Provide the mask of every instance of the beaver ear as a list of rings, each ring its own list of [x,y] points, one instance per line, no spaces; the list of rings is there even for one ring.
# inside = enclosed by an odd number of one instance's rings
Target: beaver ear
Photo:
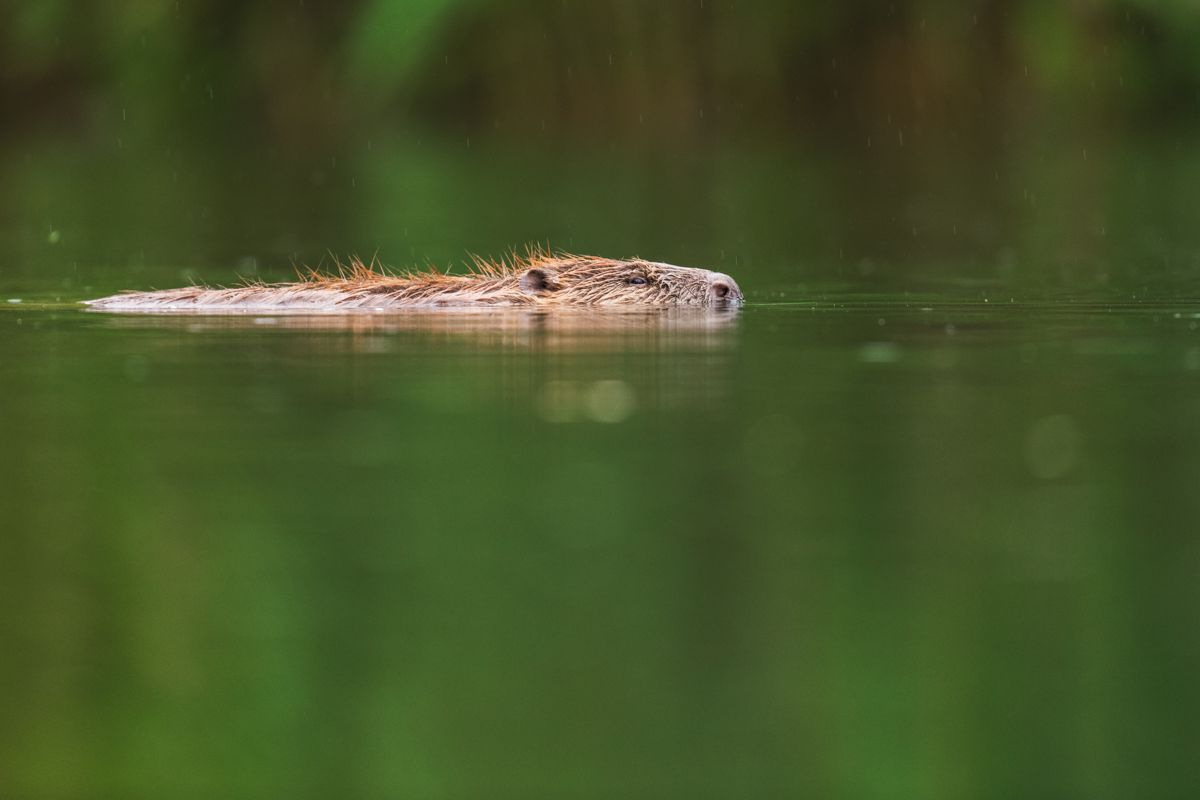
[[[520,288],[526,292],[538,294],[555,290],[559,288],[554,271],[539,267],[535,267],[527,270],[523,273],[519,281]]]

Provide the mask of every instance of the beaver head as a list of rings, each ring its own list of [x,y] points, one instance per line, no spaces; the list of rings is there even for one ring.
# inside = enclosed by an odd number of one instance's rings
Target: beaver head
[[[562,257],[532,264],[520,274],[518,284],[521,290],[532,295],[539,304],[606,306],[649,305],[736,307],[743,303],[743,295],[736,282],[727,275],[702,269],[682,267],[637,259],[624,261],[587,257]]]

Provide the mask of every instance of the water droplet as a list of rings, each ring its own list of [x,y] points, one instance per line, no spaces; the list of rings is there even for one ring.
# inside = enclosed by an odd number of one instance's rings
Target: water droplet
[[[629,384],[621,380],[602,380],[594,383],[588,388],[584,402],[588,415],[596,421],[612,424],[622,422],[632,414],[635,406],[635,394]]]
[[[888,342],[872,342],[862,346],[859,351],[859,360],[865,363],[876,364],[889,364],[898,362],[902,355],[902,349],[894,343]]]

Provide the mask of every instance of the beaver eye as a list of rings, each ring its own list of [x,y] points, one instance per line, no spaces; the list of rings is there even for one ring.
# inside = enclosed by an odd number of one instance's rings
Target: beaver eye
[[[647,285],[648,281],[645,277],[637,276],[629,279],[628,282],[630,285],[634,285],[638,286]]]

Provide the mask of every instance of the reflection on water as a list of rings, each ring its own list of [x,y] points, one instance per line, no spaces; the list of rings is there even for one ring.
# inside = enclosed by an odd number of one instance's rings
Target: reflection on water
[[[1005,796],[1030,786],[1115,799],[1147,786],[1169,790],[1194,761],[1197,572],[1198,380],[1194,323],[1181,310],[929,305],[903,301],[747,308],[732,316],[608,315],[121,316],[42,307],[1,311],[0,498],[7,534],[0,538],[0,793],[5,796],[252,797],[281,792],[344,796],[572,796],[847,795]]]
[[[209,317],[107,314],[19,305],[1,310],[0,501],[7,533],[0,541],[0,795],[13,796],[252,797],[301,789],[338,796],[489,796],[497,785],[518,796],[574,796],[740,794],[1004,796],[1034,785],[1061,794],[1124,797],[1148,786],[1169,795],[1194,762],[1197,570],[1200,367],[1194,313],[1181,306],[1005,306],[903,300],[747,307],[738,314],[443,314]],[[862,765],[887,764],[884,782]]]
[[[254,341],[280,349],[290,358],[334,357],[339,353],[401,357],[441,351],[461,357],[485,359],[497,371],[495,382],[476,390],[476,396],[492,403],[524,407],[552,422],[592,421],[623,422],[638,408],[649,410],[713,403],[729,396],[739,310],[686,309],[579,310],[457,309],[374,313],[194,315],[170,313],[111,314],[95,312],[104,328],[132,331],[155,331],[171,337],[172,346],[223,347],[251,336]],[[376,369],[390,369],[384,359]]]
[[[624,349],[665,351],[732,348],[739,311],[732,309],[529,310],[525,309],[463,309],[417,310],[383,312],[277,313],[268,315],[239,313],[212,314],[149,312],[130,314],[103,313],[113,327],[142,328],[199,333],[274,328],[292,331],[324,331],[350,334],[336,340],[364,350],[386,348],[386,339],[397,334],[457,342],[479,347],[575,351]]]

